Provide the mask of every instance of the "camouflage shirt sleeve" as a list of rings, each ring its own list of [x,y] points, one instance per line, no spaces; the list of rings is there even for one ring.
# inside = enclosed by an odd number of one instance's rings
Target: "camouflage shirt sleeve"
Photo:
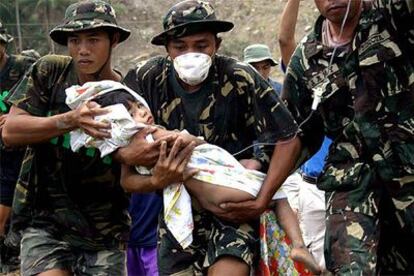
[[[292,138],[298,133],[298,126],[290,113],[284,104],[268,82],[261,77],[257,72],[247,65],[240,65],[240,62],[234,69],[235,80],[234,84],[239,91],[245,91],[247,95],[247,108],[246,119],[247,125],[252,124],[256,132],[257,142],[268,144],[265,146],[260,146],[259,151],[255,151],[253,158],[260,161],[263,165],[267,166],[274,149],[274,143]]]
[[[298,129],[297,124],[284,104],[269,83],[262,78],[256,71],[248,67],[247,69],[241,68],[240,70],[236,69],[235,74],[244,77],[246,85],[241,82],[237,82],[240,90],[245,86],[249,92],[252,98],[247,100],[252,102],[252,109],[248,115],[247,122],[253,122],[260,142],[274,143],[275,141],[287,139],[292,137],[297,133]]]
[[[55,56],[45,56],[34,63],[20,83],[14,88],[13,92],[9,98],[8,102],[22,109],[35,116],[46,116],[48,109],[49,98],[53,86],[60,74],[58,68],[60,64],[57,62]]]

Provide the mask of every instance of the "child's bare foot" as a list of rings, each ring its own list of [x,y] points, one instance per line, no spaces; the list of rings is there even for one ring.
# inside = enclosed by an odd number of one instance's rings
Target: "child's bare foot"
[[[293,247],[291,251],[291,257],[294,261],[303,263],[305,266],[312,274],[319,275],[321,274],[321,269],[313,257],[305,246],[300,246],[302,247]]]

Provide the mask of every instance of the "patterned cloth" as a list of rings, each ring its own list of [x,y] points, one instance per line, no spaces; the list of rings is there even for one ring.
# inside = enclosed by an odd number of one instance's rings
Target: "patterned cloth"
[[[322,100],[317,111],[301,128],[303,132],[303,145],[313,151],[317,149],[325,135],[333,140],[318,187],[327,192],[327,234],[325,252],[327,268],[336,273],[374,274],[378,271],[391,274],[414,272],[414,268],[411,261],[414,255],[413,249],[403,248],[414,239],[414,100],[414,64],[413,60],[414,44],[414,2],[410,0],[376,0],[372,8],[365,5],[349,50],[345,51],[338,50],[331,67],[327,69],[333,49],[322,44],[322,29],[324,18],[320,17],[316,23],[314,31],[299,44],[291,60],[284,85],[288,107],[298,122],[304,121],[311,112],[312,95],[316,89],[322,91]],[[396,246],[399,241],[394,239],[395,235],[408,236],[404,244]],[[380,227],[385,227],[381,232],[381,243],[385,245],[380,253],[378,248]],[[383,259],[382,252],[386,255]]]
[[[196,147],[193,152],[187,167],[200,170],[194,177],[195,179],[209,183],[235,189],[241,190],[255,197],[259,192],[266,175],[258,171],[246,169],[230,154],[222,148],[209,144],[204,144]],[[192,233],[194,226],[191,205],[191,198],[183,184],[173,184],[164,189],[164,218],[166,225],[180,245],[184,248],[188,247],[193,240]],[[273,200],[287,198],[281,189],[273,196]]]
[[[255,273],[258,276],[266,276],[289,275],[295,276],[302,275],[312,275],[308,270],[304,268],[303,264],[294,262],[290,257],[290,253],[291,249],[290,245],[291,243],[283,229],[279,225],[275,214],[272,210],[267,210],[260,216],[260,257],[259,266]]]

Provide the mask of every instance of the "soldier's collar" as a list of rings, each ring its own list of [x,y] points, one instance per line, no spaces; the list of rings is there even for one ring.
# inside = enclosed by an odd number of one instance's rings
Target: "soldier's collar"
[[[314,27],[314,31],[309,35],[307,40],[304,43],[304,53],[306,58],[308,59],[318,54],[323,50],[323,46],[321,42],[322,40],[322,26],[325,19],[323,16],[319,16],[319,17],[316,22]]]

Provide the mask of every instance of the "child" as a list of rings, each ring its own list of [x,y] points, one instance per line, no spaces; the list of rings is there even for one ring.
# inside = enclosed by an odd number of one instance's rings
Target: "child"
[[[198,173],[182,184],[173,184],[164,189],[164,214],[168,228],[177,240],[184,248],[190,245],[192,241],[192,229],[191,200],[195,197],[190,198],[185,188],[189,190],[190,194],[203,196],[196,197],[203,200],[202,206],[208,206],[208,210],[217,209],[222,202],[236,202],[254,199],[257,194],[266,175],[258,171],[246,169],[229,153],[222,148],[206,143],[201,139],[191,135],[184,131],[180,132],[172,131],[183,140],[196,142],[196,147],[187,166],[188,169],[197,169]],[[146,102],[134,92],[118,83],[113,83],[111,91],[102,89],[91,98],[102,107],[110,107],[121,103],[128,111],[129,119],[121,119],[114,114],[111,124],[118,127],[122,121],[130,123],[131,119],[138,125],[154,125],[154,120]],[[291,252],[292,258],[296,261],[303,262],[312,272],[319,273],[319,268],[305,246],[294,214],[287,202],[284,192],[278,191],[273,198],[278,219],[287,234],[292,241],[293,248]],[[137,191],[137,184],[142,183],[145,177],[150,177],[150,171],[140,167],[136,169],[140,173],[138,174],[127,165],[122,165],[121,185],[128,191]],[[158,126],[147,140],[152,141],[172,133],[173,132]],[[112,140],[125,140],[115,137],[120,131],[111,130]],[[89,145],[103,146],[98,143],[89,141]],[[110,113],[101,116],[108,120]],[[103,118],[95,117],[98,121]]]

